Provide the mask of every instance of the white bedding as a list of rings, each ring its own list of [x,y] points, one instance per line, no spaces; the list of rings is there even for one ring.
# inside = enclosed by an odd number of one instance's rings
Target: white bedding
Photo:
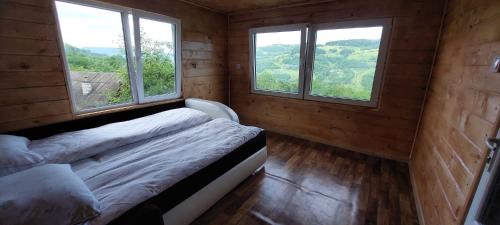
[[[78,160],[87,158],[102,152],[142,140],[161,135],[172,134],[201,124],[210,121],[211,117],[206,113],[196,110],[188,108],[179,108],[158,113],[144,117],[122,122],[108,124],[100,127],[95,128],[63,133],[39,140],[32,141],[29,146],[30,150],[43,156],[48,163],[71,163]]]
[[[76,174],[81,177],[99,201],[101,205],[102,215],[88,222],[88,224],[106,224],[140,203],[160,193],[179,181],[214,162],[256,136],[261,130],[260,128],[244,126],[227,119],[216,119],[172,135],[164,135],[124,146],[111,151],[104,152],[93,157],[73,163],[72,167]]]

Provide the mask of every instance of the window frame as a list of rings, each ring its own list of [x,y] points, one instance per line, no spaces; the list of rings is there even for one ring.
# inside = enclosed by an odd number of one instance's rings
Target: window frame
[[[90,0],[52,0],[52,10],[56,18],[55,23],[58,35],[57,40],[61,55],[61,60],[63,64],[63,72],[65,76],[66,86],[73,115],[74,114],[84,114],[137,105],[159,101],[175,99],[182,97],[182,71],[181,20],[179,19],[155,13],[112,4]],[[131,91],[132,102],[121,103],[85,109],[77,109],[76,96],[72,89],[72,81],[70,75],[70,70],[64,46],[64,41],[62,36],[62,32],[59,20],[59,15],[56,5],[56,1],[79,5],[98,9],[111,11],[120,13],[124,40],[125,54]],[[175,26],[174,42],[175,48],[175,78],[176,84],[175,93],[146,97],[140,95],[144,95],[142,81],[142,77],[138,77],[137,68],[141,60],[136,53],[141,51],[140,46],[140,30],[136,28],[136,18],[141,18],[170,23]],[[130,30],[128,15],[132,16],[134,23],[133,31]],[[133,32],[135,41],[133,46],[130,34]],[[138,82],[141,78],[141,83]]]
[[[182,88],[181,79],[182,68],[181,57],[181,23],[179,19],[174,18],[167,16],[139,10],[131,9],[134,23],[135,53],[135,64],[137,67],[135,71],[138,93],[138,97],[139,103],[146,103],[165,100],[178,98],[181,97],[181,86]],[[174,26],[174,32],[173,36],[174,40],[174,51],[175,79],[175,92],[164,94],[145,97],[144,92],[144,83],[142,71],[142,51],[140,31],[140,19],[145,19],[160,22],[169,23]]]
[[[308,50],[306,72],[305,80],[304,97],[305,100],[310,100],[327,102],[363,106],[375,108],[378,107],[382,88],[383,78],[389,43],[390,35],[392,28],[392,18],[381,18],[383,19],[359,20],[329,23],[313,24],[310,27],[308,41]],[[376,26],[383,26],[375,71],[374,74],[374,78],[372,86],[371,97],[369,101],[358,100],[346,98],[312,95],[311,93],[314,68],[314,61],[316,45],[316,35],[318,30],[339,29],[373,27]]]
[[[251,93],[268,95],[281,97],[285,97],[299,99],[303,99],[304,87],[305,66],[307,43],[307,28],[308,24],[302,23],[298,24],[283,25],[262,27],[249,29],[249,46],[250,52],[249,63],[251,87],[250,88]],[[260,33],[289,32],[287,31],[300,31],[301,33],[300,51],[299,66],[298,93],[283,92],[270,90],[261,90],[256,88],[256,75],[255,71],[256,65],[256,35]]]
[[[383,86],[383,80],[385,65],[387,58],[392,30],[393,18],[377,18],[379,19],[356,20],[326,23],[318,23],[320,24],[306,23],[261,27],[253,28],[249,29],[249,65],[250,87],[250,93],[307,100],[342,104],[375,108],[379,107],[380,98]],[[310,94],[311,90],[313,71],[316,34],[317,30],[370,27],[381,26],[383,27],[376,65],[370,101],[357,100],[337,97],[319,96]],[[299,27],[305,37],[301,37],[301,50],[299,73],[299,86],[297,94],[268,90],[262,90],[256,89],[255,59],[255,35],[258,33],[267,33],[287,31],[296,31]]]

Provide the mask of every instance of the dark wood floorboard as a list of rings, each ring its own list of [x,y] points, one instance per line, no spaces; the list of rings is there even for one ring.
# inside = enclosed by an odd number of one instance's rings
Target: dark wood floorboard
[[[412,197],[407,164],[378,158],[343,150],[328,146],[277,134],[269,133],[268,138],[268,159],[265,165],[265,169],[250,177],[222,199],[192,224],[199,225],[237,225],[257,224],[276,225],[280,224],[303,225],[375,225],[396,224],[413,225],[418,225],[415,210],[415,205]]]

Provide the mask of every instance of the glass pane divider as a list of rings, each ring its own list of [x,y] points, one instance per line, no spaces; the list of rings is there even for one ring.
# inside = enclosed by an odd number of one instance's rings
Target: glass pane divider
[[[132,11],[134,26],[134,31],[135,51],[136,73],[136,87],[138,94],[138,100],[139,104],[144,102],[144,88],[143,69],[142,60],[141,40],[142,38],[140,34],[140,17],[138,16],[136,10]]]
[[[122,14],[122,24],[124,31],[125,45],[126,55],[128,67],[129,77],[130,87],[132,92],[133,102],[137,104],[139,101],[139,99],[137,87],[137,78],[136,69],[134,65],[135,55],[134,53],[133,55],[132,41],[130,36],[131,32],[130,29],[129,18],[127,18],[131,15],[134,16],[128,11],[123,11]]]

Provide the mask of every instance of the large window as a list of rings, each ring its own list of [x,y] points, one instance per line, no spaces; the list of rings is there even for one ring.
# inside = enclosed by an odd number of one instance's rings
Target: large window
[[[133,104],[176,98],[181,96],[180,81],[181,74],[180,65],[180,21],[169,17],[122,7],[79,0],[77,1],[55,1],[63,47],[66,70],[73,108],[76,113],[94,111]]]
[[[341,22],[325,24],[297,25],[257,28],[250,30],[251,68],[252,92],[256,93],[315,100],[375,107],[378,105],[378,101],[392,20],[388,19],[375,19],[377,20]]]

